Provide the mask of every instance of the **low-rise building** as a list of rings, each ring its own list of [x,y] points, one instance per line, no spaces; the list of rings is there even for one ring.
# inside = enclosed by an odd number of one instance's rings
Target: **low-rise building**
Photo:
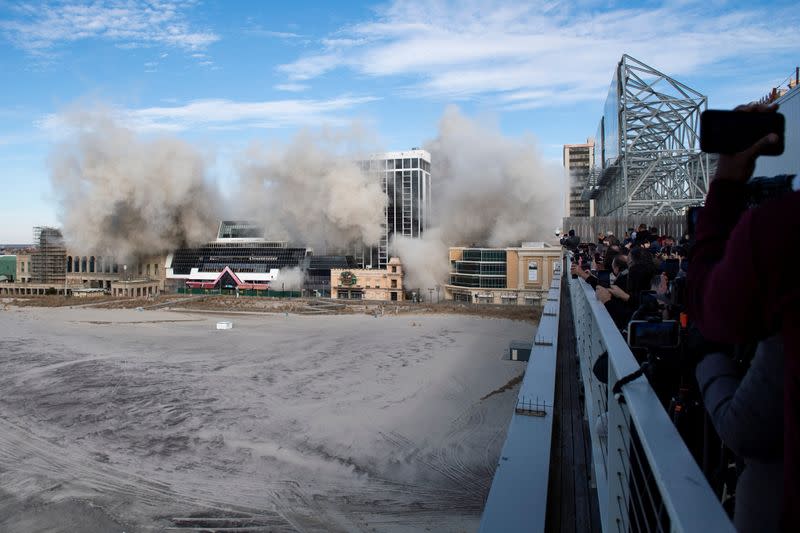
[[[134,281],[147,282],[149,286],[155,284],[156,292],[164,291],[166,275],[166,256],[143,257],[121,263],[114,258],[96,255],[81,255],[68,250],[66,260],[66,273],[67,285],[69,289],[102,289],[117,294],[119,291],[112,291],[113,285],[118,282],[130,282]]]
[[[15,281],[17,274],[17,259],[16,255],[0,255],[0,283],[11,283]]]
[[[30,283],[32,278],[31,259],[31,254],[18,254],[16,257],[16,271],[15,282],[20,283]]]
[[[391,257],[385,269],[331,269],[331,297],[335,299],[377,300],[386,301],[403,301],[403,267],[398,257]]]
[[[525,242],[518,247],[496,248],[468,247],[451,247],[449,251],[451,267],[449,283],[444,286],[445,299],[474,303],[534,305],[543,301],[548,290],[554,273],[560,269],[562,260],[561,249],[543,242]]]

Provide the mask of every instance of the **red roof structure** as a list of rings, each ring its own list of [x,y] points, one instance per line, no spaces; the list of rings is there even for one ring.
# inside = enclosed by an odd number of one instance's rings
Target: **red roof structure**
[[[190,288],[209,289],[228,289],[251,290],[268,290],[270,286],[269,282],[263,283],[251,283],[243,282],[227,265],[213,281],[186,281],[186,286]]]

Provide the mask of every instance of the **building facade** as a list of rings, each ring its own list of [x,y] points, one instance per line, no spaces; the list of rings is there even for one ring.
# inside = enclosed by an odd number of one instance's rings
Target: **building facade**
[[[305,248],[292,248],[284,241],[269,241],[264,238],[264,229],[250,223],[239,221],[222,221],[219,226],[217,239],[198,247],[178,249],[166,259],[166,274],[168,290],[175,290],[187,288],[220,289],[269,290],[271,284],[277,280],[281,269],[305,269],[310,251]],[[221,276],[227,268],[232,275]]]
[[[588,138],[585,144],[568,144],[563,146],[563,164],[569,175],[569,185],[566,193],[565,216],[579,216],[586,217],[594,215],[592,201],[582,199],[583,192],[586,187],[591,169],[594,161],[594,141]]]
[[[117,282],[145,284],[156,289],[148,290],[147,295],[165,290],[166,271],[165,266],[167,256],[158,256],[142,257],[121,263],[115,258],[109,256],[91,255],[81,255],[68,249],[66,259],[66,278],[68,289],[103,289],[115,295],[131,295],[131,291],[117,291],[113,289]],[[134,296],[137,291],[132,291]]]
[[[18,254],[16,257],[16,275],[14,281],[17,283],[29,283],[32,281],[31,268],[31,254]]]
[[[335,299],[345,299],[391,301],[403,301],[403,268],[399,258],[393,257],[387,263],[386,267],[382,269],[331,269],[331,297]]]
[[[363,268],[387,268],[391,239],[396,235],[413,238],[420,238],[431,225],[431,155],[425,150],[413,149],[408,151],[390,152],[372,155],[369,160],[360,162],[362,169],[376,175],[387,198],[381,236],[378,246],[366,247],[356,253],[356,260]]]
[[[543,242],[522,243],[519,247],[498,248],[452,247],[449,251],[451,265],[449,283],[444,286],[445,299],[474,303],[526,305],[536,305],[544,300],[554,273],[561,269],[561,247],[555,247]]]

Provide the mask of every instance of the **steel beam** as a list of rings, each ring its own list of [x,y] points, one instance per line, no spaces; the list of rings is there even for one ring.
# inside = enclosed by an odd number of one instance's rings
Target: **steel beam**
[[[624,55],[617,66],[615,103],[617,104],[615,122],[619,125],[616,138],[605,138],[606,146],[612,146],[618,150],[619,158],[612,171],[605,161],[591,172],[584,196],[596,199],[597,215],[661,213],[665,208],[677,212],[693,205],[701,204],[707,192],[709,167],[706,155],[699,151],[699,115],[707,106],[707,97],[686,85],[628,55]]]

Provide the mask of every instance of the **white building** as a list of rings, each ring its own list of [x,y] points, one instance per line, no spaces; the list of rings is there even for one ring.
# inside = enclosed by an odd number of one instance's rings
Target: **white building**
[[[381,184],[382,189],[388,198],[380,243],[377,247],[364,247],[363,252],[358,254],[357,261],[366,268],[386,268],[389,256],[389,244],[394,234],[415,238],[421,237],[431,224],[431,178],[430,174],[431,156],[427,150],[413,149],[408,151],[390,152],[371,155],[369,160],[361,163],[363,169],[376,174]]]
[[[238,287],[257,290],[266,290],[278,277],[281,269],[303,268],[309,251],[305,248],[292,248],[284,241],[269,241],[264,238],[264,229],[248,222],[236,221],[221,221],[216,240],[194,248],[182,248],[169,255],[166,262],[166,279],[177,288],[183,287],[198,288],[221,288]],[[229,272],[227,276],[223,276],[227,268]]]

